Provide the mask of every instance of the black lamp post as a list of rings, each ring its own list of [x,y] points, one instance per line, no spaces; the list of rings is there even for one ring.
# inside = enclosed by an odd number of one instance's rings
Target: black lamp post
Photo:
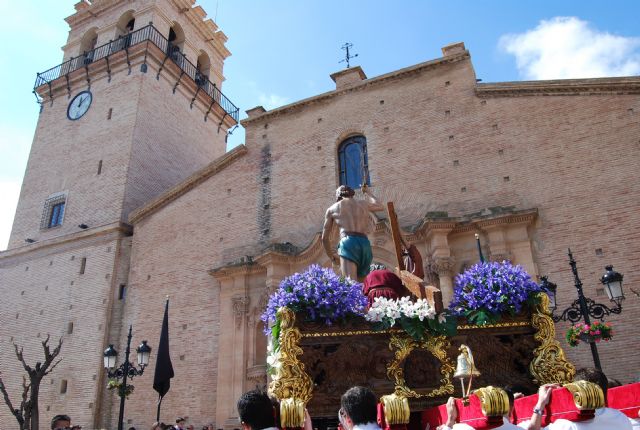
[[[120,404],[118,424],[118,430],[123,430],[124,409],[127,392],[127,378],[131,379],[136,376],[142,375],[146,367],[149,363],[149,359],[151,351],[151,347],[147,345],[147,341],[143,340],[136,350],[138,367],[137,369],[134,364],[129,362],[130,351],[130,347],[132,336],[132,326],[130,325],[128,333],[127,344],[125,354],[125,360],[121,365],[116,368],[117,357],[118,353],[111,343],[103,354],[104,362],[104,366],[107,370],[107,374],[110,379],[123,380],[118,389],[118,393],[120,397]]]
[[[560,315],[553,314],[557,308],[556,296],[557,290],[557,285],[548,281],[547,276],[542,276],[540,285],[548,294],[550,301],[550,306],[554,322],[564,321],[568,321],[573,324],[584,319],[585,324],[591,325],[590,317],[601,321],[607,316],[611,314],[620,314],[622,310],[621,304],[625,297],[623,293],[622,286],[623,275],[614,271],[611,265],[606,266],[606,273],[601,277],[601,282],[604,286],[610,301],[616,304],[612,309],[603,304],[597,303],[589,298],[585,297],[583,292],[582,283],[578,275],[577,266],[570,249],[568,251],[569,261],[574,277],[574,282],[578,295],[578,299],[573,302],[570,307],[566,308]],[[602,371],[596,344],[592,342],[590,344],[595,367]]]

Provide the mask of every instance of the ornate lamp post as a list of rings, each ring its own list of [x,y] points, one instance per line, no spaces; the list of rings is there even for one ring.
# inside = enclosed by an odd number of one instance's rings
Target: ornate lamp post
[[[550,306],[554,322],[565,321],[569,321],[573,324],[582,320],[588,325],[592,324],[590,318],[598,319],[602,321],[605,317],[611,314],[620,314],[622,310],[621,302],[625,299],[622,288],[623,275],[614,271],[611,265],[606,266],[606,273],[601,277],[601,282],[604,286],[608,296],[611,302],[615,303],[616,307],[610,308],[603,304],[597,303],[589,298],[585,297],[583,292],[582,283],[578,275],[577,266],[570,249],[568,251],[569,261],[574,277],[574,282],[579,297],[575,301],[559,315],[555,315],[555,311],[557,307],[556,299],[557,285],[549,281],[546,276],[542,276],[540,285],[548,294],[550,301]],[[601,366],[596,344],[591,341],[590,345],[595,367],[601,370]]]
[[[151,347],[147,345],[147,341],[143,340],[136,350],[138,367],[137,369],[134,364],[129,361],[130,353],[130,347],[132,336],[132,326],[130,325],[128,333],[127,344],[125,354],[125,360],[121,365],[116,368],[117,357],[118,353],[111,343],[103,354],[104,366],[107,370],[107,374],[110,379],[122,380],[118,389],[118,393],[120,397],[120,404],[118,424],[118,430],[123,430],[124,409],[127,392],[127,380],[143,374],[144,370],[149,363],[149,359],[151,351]]]

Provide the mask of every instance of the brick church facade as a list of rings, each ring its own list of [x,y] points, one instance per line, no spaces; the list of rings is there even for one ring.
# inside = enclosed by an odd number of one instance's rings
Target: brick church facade
[[[164,422],[185,414],[196,425],[213,422],[216,428],[238,428],[235,402],[242,391],[266,384],[265,343],[260,316],[270,293],[284,276],[316,263],[329,266],[319,238],[325,209],[331,204],[336,187],[349,177],[340,161],[346,144],[352,142],[367,156],[360,167],[368,173],[373,193],[382,200],[394,202],[405,240],[419,247],[429,279],[441,288],[445,302],[451,298],[455,275],[477,261],[474,235],[479,233],[485,257],[522,264],[535,279],[545,274],[558,285],[559,307],[567,307],[576,297],[566,253],[569,246],[576,257],[587,296],[607,304],[599,279],[608,263],[625,276],[624,314],[610,318],[617,330],[615,340],[599,347],[605,373],[628,383],[638,378],[640,356],[631,352],[640,322],[640,99],[640,77],[493,83],[477,83],[469,52],[459,42],[442,48],[442,57],[369,79],[359,66],[332,74],[336,89],[266,112],[261,106],[246,111],[246,143],[225,153],[225,135],[238,122],[238,110],[221,92],[226,37],[193,0],[81,0],[69,18],[70,32],[62,67],[42,76],[36,88],[42,105],[8,249],[0,254],[0,365],[11,392],[18,393],[21,368],[13,356],[12,341],[24,346],[27,357],[35,362],[43,337],[64,338],[63,361],[41,384],[40,420],[65,412],[87,428],[116,428],[118,397],[107,391],[101,353],[112,342],[122,358],[129,324],[133,325],[133,344],[146,339],[154,349],[148,371],[134,380],[135,390],[126,403],[125,422],[142,428],[154,421],[157,395],[151,388],[165,296],[170,296],[170,344],[176,376],[162,406]],[[372,237],[374,260],[393,268],[395,259],[388,223],[381,214]],[[592,365],[588,348],[572,349],[562,342],[570,360],[578,366]],[[0,419],[7,424],[13,420],[3,404]],[[558,323],[559,337],[569,325]]]

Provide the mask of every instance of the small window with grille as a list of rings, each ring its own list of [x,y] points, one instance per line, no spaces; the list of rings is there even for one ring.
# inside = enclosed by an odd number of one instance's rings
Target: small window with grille
[[[56,227],[62,225],[64,217],[66,201],[66,193],[64,194],[58,194],[49,198],[45,202],[41,223],[41,229],[47,229]]]

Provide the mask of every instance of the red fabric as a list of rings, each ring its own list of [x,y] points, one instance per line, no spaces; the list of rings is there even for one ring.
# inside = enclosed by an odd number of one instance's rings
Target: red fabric
[[[371,271],[365,278],[363,284],[363,293],[367,296],[372,288],[379,287],[387,287],[393,289],[397,294],[403,291],[403,284],[399,277],[394,273],[385,269]]]
[[[404,287],[400,278],[394,273],[385,269],[375,270],[369,273],[364,280],[363,285],[363,293],[367,296],[370,307],[374,302],[376,297],[384,297],[390,299],[396,299],[400,297],[404,291]]]
[[[483,430],[489,430],[503,425],[503,417],[487,417],[482,414],[480,399],[475,395],[469,396],[469,406],[464,406],[461,399],[456,399],[456,405],[458,412],[458,416],[457,423],[464,423],[476,429]],[[433,430],[439,425],[446,423],[447,417],[446,404],[436,407],[427,409],[422,412],[422,428],[429,424],[431,429]]]
[[[382,430],[407,430],[407,424],[400,424],[388,425],[385,418],[384,409],[384,405],[380,402],[377,406],[377,422]]]
[[[607,401],[610,408],[618,409],[630,418],[638,419],[638,412],[640,409],[640,382],[609,389],[607,393]]]
[[[564,419],[575,422],[588,420],[594,417],[595,410],[587,410],[579,411],[574,402],[573,396],[569,390],[565,388],[559,388],[552,391],[550,402],[545,409],[542,418],[542,428],[559,419]],[[517,418],[517,424],[531,419],[533,412],[533,408],[537,405],[538,395],[536,394],[525,397],[516,399],[514,403],[514,414]]]

